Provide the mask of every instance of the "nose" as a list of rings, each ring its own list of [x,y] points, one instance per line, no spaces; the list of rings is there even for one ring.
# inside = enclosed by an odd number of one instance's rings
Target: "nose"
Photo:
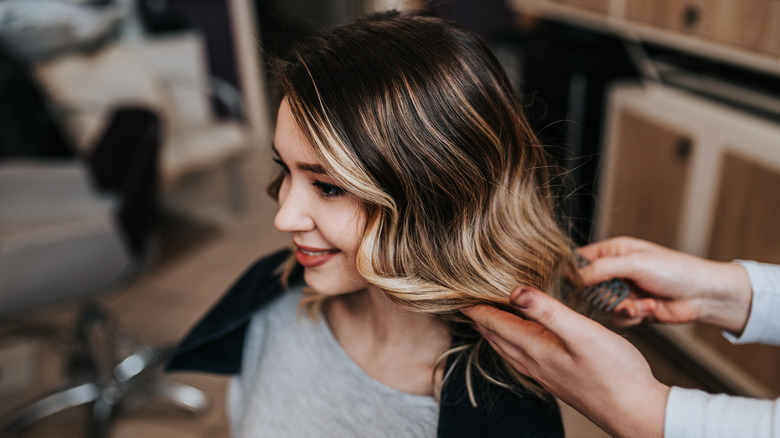
[[[279,209],[275,217],[274,222],[275,227],[278,231],[289,233],[310,231],[315,228],[315,223],[309,211],[308,207],[309,203],[304,196],[298,196],[296,193],[284,184],[279,193]]]

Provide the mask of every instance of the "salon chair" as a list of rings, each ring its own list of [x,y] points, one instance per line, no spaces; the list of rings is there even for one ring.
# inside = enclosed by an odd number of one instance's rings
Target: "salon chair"
[[[202,38],[196,31],[142,38],[137,41],[119,41],[88,53],[74,53],[35,64],[33,73],[60,114],[65,128],[79,150],[88,151],[105,121],[106,110],[127,103],[140,104],[156,109],[166,128],[162,135],[159,159],[160,177],[159,184],[163,200],[175,200],[175,189],[192,177],[218,171],[224,173],[230,210],[236,214],[245,208],[245,192],[240,163],[252,147],[250,127],[244,119],[241,93],[234,87],[210,75],[207,68],[207,56]],[[212,97],[225,112],[225,117],[217,117],[212,104]],[[184,211],[194,212],[197,206],[185,205]]]
[[[78,305],[81,310],[72,338],[67,359],[69,384],[60,390],[18,410],[3,421],[2,432],[6,435],[18,434],[42,419],[67,409],[84,405],[92,406],[86,435],[95,438],[108,436],[112,419],[117,411],[152,396],[166,400],[192,413],[202,413],[209,407],[208,397],[198,389],[162,379],[157,366],[165,360],[171,348],[155,349],[142,345],[117,326],[97,302],[97,296],[124,286],[140,273],[149,257],[151,232],[155,215],[160,129],[160,123],[156,114],[142,107],[123,107],[114,111],[91,154],[84,159],[62,161],[0,160],[0,321],[18,317],[58,304]]]

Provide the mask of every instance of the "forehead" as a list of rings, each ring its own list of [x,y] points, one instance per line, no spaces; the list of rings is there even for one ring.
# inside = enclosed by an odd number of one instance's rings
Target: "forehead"
[[[296,162],[317,164],[321,163],[310,143],[296,122],[289,105],[286,99],[283,99],[279,109],[274,139],[274,147],[283,160],[289,164]]]

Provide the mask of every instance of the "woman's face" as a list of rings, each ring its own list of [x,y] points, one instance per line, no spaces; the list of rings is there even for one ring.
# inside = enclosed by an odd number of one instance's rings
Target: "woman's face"
[[[310,144],[296,123],[286,99],[280,105],[274,141],[274,148],[277,155],[274,159],[284,172],[284,178],[279,191],[280,208],[275,218],[275,226],[279,231],[291,233],[298,262],[305,267],[304,277],[308,286],[318,293],[326,295],[338,295],[358,291],[370,285],[358,274],[356,267],[356,253],[362,237],[365,224],[365,213],[356,199],[335,184],[332,178],[325,174],[321,164]]]

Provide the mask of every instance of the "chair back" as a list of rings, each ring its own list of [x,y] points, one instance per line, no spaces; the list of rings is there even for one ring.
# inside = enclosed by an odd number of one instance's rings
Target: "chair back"
[[[114,194],[120,201],[117,218],[128,246],[136,258],[141,258],[145,252],[156,215],[158,184],[158,161],[161,138],[160,133],[161,129],[159,117],[151,110],[141,107],[120,107],[113,112],[97,144],[88,158],[92,178],[98,190]]]

